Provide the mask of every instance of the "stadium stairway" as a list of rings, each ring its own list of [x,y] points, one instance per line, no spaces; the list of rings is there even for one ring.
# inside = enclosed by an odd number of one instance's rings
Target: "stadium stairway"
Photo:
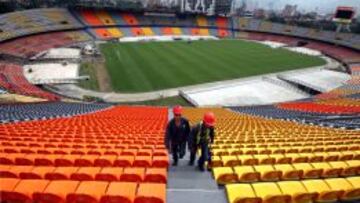
[[[174,167],[172,166],[169,168],[168,175],[167,203],[197,203],[201,202],[212,203],[227,203],[224,188],[219,188],[217,184],[208,172],[203,173],[198,171],[194,166],[188,166],[190,152],[188,150],[184,158],[185,159],[180,159],[178,166]],[[173,116],[171,110],[169,110],[169,121]]]

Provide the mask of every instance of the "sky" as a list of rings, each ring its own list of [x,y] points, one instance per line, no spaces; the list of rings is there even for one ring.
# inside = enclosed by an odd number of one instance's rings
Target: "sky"
[[[268,9],[272,6],[273,9],[278,10],[282,9],[287,4],[294,5],[298,5],[298,10],[307,12],[312,11],[316,11],[321,14],[331,13],[335,13],[336,7],[341,6],[348,6],[355,7],[358,15],[360,14],[360,0],[233,0],[236,1],[234,5],[240,6],[243,1],[247,2],[248,8],[251,10],[257,7],[258,8],[263,8]]]

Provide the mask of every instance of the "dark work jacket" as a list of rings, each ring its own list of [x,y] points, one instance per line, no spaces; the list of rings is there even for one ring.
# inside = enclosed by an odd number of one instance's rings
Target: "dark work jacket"
[[[184,118],[181,118],[180,124],[178,128],[175,123],[175,119],[173,118],[168,124],[167,126],[165,138],[165,144],[167,147],[168,148],[170,143],[175,144],[177,144],[181,142],[186,142],[188,139],[190,131],[190,126],[188,120]]]
[[[200,123],[199,123],[192,127],[188,142],[189,146],[190,149],[196,147],[201,144],[209,144],[209,142],[212,143],[214,142],[215,132],[215,131],[214,127],[210,127],[209,138],[209,140],[203,139],[204,137],[205,139],[205,128],[201,121]],[[198,135],[200,135],[200,138],[199,142],[197,143],[196,144],[197,136]],[[199,133],[200,131],[200,134]]]

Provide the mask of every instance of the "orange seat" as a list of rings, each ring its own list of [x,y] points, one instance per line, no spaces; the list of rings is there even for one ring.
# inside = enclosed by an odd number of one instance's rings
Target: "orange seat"
[[[85,167],[93,166],[95,161],[99,156],[97,155],[84,155],[80,157],[75,159],[74,166]]]
[[[27,172],[21,172],[20,174],[20,178],[25,179],[44,179],[46,174],[49,173],[53,172],[56,168],[54,167],[41,166],[37,167],[34,167],[31,171]]]
[[[48,155],[36,158],[34,161],[34,165],[37,166],[55,166],[55,160],[59,158],[61,158],[62,155],[50,154],[48,154]]]
[[[147,168],[145,174],[145,182],[163,183],[167,183],[167,170],[164,168]]]
[[[75,180],[82,181],[86,181],[95,180],[95,176],[101,171],[101,168],[99,167],[80,167],[78,171],[72,174],[71,173],[70,179]]]
[[[11,154],[5,153],[1,153],[0,156],[0,164],[9,165],[14,165],[15,163],[15,159],[19,156],[16,154]]]
[[[144,180],[145,174],[145,168],[138,168],[132,167],[134,168],[124,168],[124,170],[120,177],[120,181],[131,182],[140,182]]]
[[[104,155],[99,157],[94,160],[94,166],[105,167],[113,166],[114,165],[114,161],[118,158],[117,157],[116,155]]]
[[[8,201],[12,200],[12,193],[13,191],[20,181],[20,179],[10,178],[0,178],[1,187],[0,188],[0,193],[1,201]]]
[[[19,175],[14,173],[10,170],[11,166],[11,165],[0,165],[0,178],[17,178],[18,176]]]
[[[119,167],[128,167],[132,166],[135,158],[134,156],[119,156],[114,160],[114,164],[112,165]]]
[[[168,156],[168,153],[166,149],[154,149],[153,152],[153,156]]]
[[[166,186],[165,184],[153,183],[143,183],[139,185],[138,192],[136,197],[134,203],[165,203],[166,201]]]
[[[150,156],[136,156],[134,161],[133,164],[134,167],[150,167],[152,164],[152,157]]]
[[[51,181],[44,191],[42,192],[34,192],[33,197],[34,201],[44,203],[62,203],[66,201],[66,195],[70,193],[74,193],[79,185],[80,181],[64,180],[54,180],[56,181]]]
[[[47,180],[21,180],[11,192],[7,194],[7,198],[10,198],[4,201],[15,202],[23,202],[28,203],[33,202],[33,201],[32,197],[34,193],[39,192],[43,192],[49,183],[51,181]]]
[[[109,183],[104,181],[82,181],[79,185],[75,192],[71,193],[68,194],[66,198],[67,202],[68,203],[95,203],[99,202],[101,198],[106,192]]]
[[[56,169],[52,172],[48,172],[50,173],[45,174],[45,178],[51,180],[65,180],[70,179],[70,176],[75,173],[79,170],[79,167],[56,167]]]
[[[81,155],[64,155],[55,159],[55,166],[74,166],[75,160],[81,157]]]
[[[152,162],[152,167],[168,168],[167,167],[169,166],[169,160],[168,156],[154,156]]]
[[[137,185],[136,183],[120,182],[111,182],[108,187],[106,192],[102,197],[100,202],[103,203],[112,203],[116,202],[127,203],[132,203],[134,200],[136,195]]]
[[[123,172],[124,169],[120,167],[103,167],[100,172],[96,174],[95,178],[96,180],[111,181],[116,181],[120,180],[120,177]]]

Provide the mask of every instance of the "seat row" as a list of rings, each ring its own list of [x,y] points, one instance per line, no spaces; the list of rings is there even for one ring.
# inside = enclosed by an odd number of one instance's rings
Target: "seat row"
[[[132,167],[64,167],[42,166],[20,166],[4,165],[0,165],[0,178],[9,178],[32,179],[64,180],[91,181],[91,180],[106,181],[136,182],[146,182],[163,183],[167,183],[167,170],[164,168],[154,168]]]
[[[355,140],[358,138],[353,138],[353,140],[343,141],[324,141],[306,142],[302,142],[300,141],[296,142],[292,142],[270,143],[257,143],[259,142],[244,144],[246,143],[240,144],[242,143],[236,144],[227,144],[229,143],[222,144],[218,144],[216,143],[212,144],[212,149],[233,149],[238,148],[242,149],[257,148],[267,149],[278,148],[284,148],[282,147],[296,149],[300,151],[304,150],[309,151],[324,151],[324,147],[328,146],[337,147],[340,145],[343,149],[348,149],[355,150],[360,149],[357,144],[360,144],[360,140]]]
[[[26,180],[11,178],[0,178],[1,185],[0,194],[2,201],[9,202],[27,202],[58,203],[64,202],[71,203],[95,203],[99,202],[104,203],[122,202],[127,203],[140,203],[144,202],[151,203],[162,203],[166,202],[166,185],[157,183],[145,183],[123,182],[93,181],[56,180]]]
[[[102,156],[96,155],[60,155],[56,154],[52,155],[44,154],[24,154],[0,153],[0,164],[11,165],[22,165],[45,166],[76,166],[81,167],[85,166],[112,167],[110,166],[119,167],[146,167],[167,168],[169,163],[168,156],[130,156],[103,155]]]
[[[93,145],[96,147],[90,147],[85,149],[81,148],[66,148],[40,147],[36,147],[6,146],[1,148],[0,153],[12,153],[35,154],[47,154],[70,155],[111,155],[122,156],[120,155],[129,156],[167,156],[167,150],[166,150],[159,147],[155,149],[151,148],[157,146],[151,146],[147,147],[145,146],[141,148],[123,148],[119,146],[112,148],[106,145],[100,146]]]
[[[293,148],[286,149],[282,148],[270,148],[262,149],[264,148],[246,149],[241,150],[239,149],[213,149],[212,154],[216,156],[238,156],[237,158],[241,160],[243,157],[247,159],[252,155],[254,157],[258,157],[262,159],[265,158],[269,158],[266,156],[273,156],[277,159],[280,159],[284,157],[288,157],[294,160],[298,158],[305,161],[313,159],[319,160],[328,159],[332,160],[337,159],[359,159],[360,154],[360,150],[343,149],[339,147],[340,148],[327,148],[324,150],[317,150],[313,153],[312,150],[307,150],[306,148],[302,150],[297,148],[293,149]]]
[[[214,178],[218,184],[225,184],[237,182],[247,182],[270,181],[290,180],[311,179],[346,176],[351,176],[360,175],[360,161],[356,160],[352,160],[350,161],[338,161],[330,162],[308,163],[281,164],[265,165],[244,166],[226,167],[216,167],[212,169]]]
[[[50,139],[46,141],[39,139],[36,141],[18,141],[20,140],[2,141],[0,144],[1,146],[22,147],[27,147],[60,148],[72,148],[83,149],[90,148],[88,149],[102,148],[102,146],[106,146],[103,148],[124,149],[139,149],[144,148],[151,149],[155,146],[159,147],[164,146],[164,142],[163,138],[161,139],[138,139],[134,138],[134,139],[114,140],[108,139],[96,140],[89,140],[75,139],[70,142],[66,142],[67,139],[62,139],[63,141],[56,139]]]
[[[299,203],[322,202],[334,202],[344,200],[360,200],[360,177],[350,177],[348,178],[332,178],[320,180],[285,181],[273,183],[263,183],[241,184],[232,184],[226,185],[226,191],[229,203],[249,203],[247,202],[256,203]]]

